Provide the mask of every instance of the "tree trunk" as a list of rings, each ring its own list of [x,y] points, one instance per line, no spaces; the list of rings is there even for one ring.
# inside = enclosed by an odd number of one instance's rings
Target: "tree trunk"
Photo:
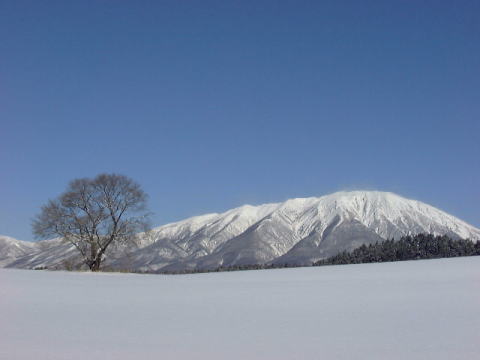
[[[93,266],[91,270],[94,271],[98,271],[100,270],[101,258],[102,257],[97,257],[97,259],[95,259]]]
[[[98,258],[88,261],[87,264],[88,266],[91,271],[94,272],[100,271],[101,259],[101,257],[96,257]]]

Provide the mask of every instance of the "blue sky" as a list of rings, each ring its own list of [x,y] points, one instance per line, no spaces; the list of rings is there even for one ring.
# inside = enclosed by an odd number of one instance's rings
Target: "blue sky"
[[[122,173],[136,179],[149,194],[155,226],[205,212],[218,212],[247,203],[255,204],[280,201],[294,197],[317,196],[343,189],[380,189],[424,201],[480,227],[480,170],[480,2],[474,1],[49,1],[0,1],[0,234],[31,240],[30,221],[43,203],[61,193],[71,179],[106,172]]]

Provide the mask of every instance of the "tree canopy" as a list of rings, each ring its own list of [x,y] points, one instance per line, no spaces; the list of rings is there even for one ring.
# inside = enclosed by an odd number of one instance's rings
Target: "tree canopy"
[[[60,237],[75,247],[81,255],[85,264],[93,271],[98,271],[104,258],[108,247],[112,244],[135,240],[139,232],[147,230],[148,226],[147,195],[135,181],[123,175],[115,174],[101,174],[92,179],[88,178],[76,179],[70,182],[66,191],[54,200],[49,200],[47,204],[42,207],[40,212],[35,218],[32,226],[34,235],[38,238],[46,238],[54,236]]]

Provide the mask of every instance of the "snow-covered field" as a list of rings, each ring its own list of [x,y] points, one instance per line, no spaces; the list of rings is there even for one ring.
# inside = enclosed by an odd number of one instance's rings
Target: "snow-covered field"
[[[49,359],[325,359],[480,359],[480,257],[461,258],[391,263],[171,276],[155,275],[75,273],[0,269],[0,359]]]

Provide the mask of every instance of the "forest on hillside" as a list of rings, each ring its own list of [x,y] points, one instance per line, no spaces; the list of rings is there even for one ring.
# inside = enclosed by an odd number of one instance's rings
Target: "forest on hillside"
[[[344,251],[336,255],[315,262],[310,266],[317,266],[385,262],[455,257],[480,255],[480,242],[476,242],[466,239],[453,239],[447,236],[436,236],[432,234],[420,234],[411,236],[405,236],[397,240],[392,239],[367,245],[364,244],[350,252]],[[286,264],[257,264],[239,265],[224,267],[219,267],[211,270],[201,269],[192,269],[180,271],[160,271],[160,273],[169,274],[179,274],[213,272],[267,269],[299,267],[305,266],[303,265],[284,263]]]
[[[480,255],[480,242],[475,243],[467,239],[461,239],[455,240],[447,236],[435,236],[431,234],[420,234],[412,236],[405,236],[397,241],[392,239],[368,245],[363,245],[350,252],[345,251],[331,257],[319,261],[313,264],[315,266],[327,265],[348,264],[397,261],[423,259],[443,258]]]

